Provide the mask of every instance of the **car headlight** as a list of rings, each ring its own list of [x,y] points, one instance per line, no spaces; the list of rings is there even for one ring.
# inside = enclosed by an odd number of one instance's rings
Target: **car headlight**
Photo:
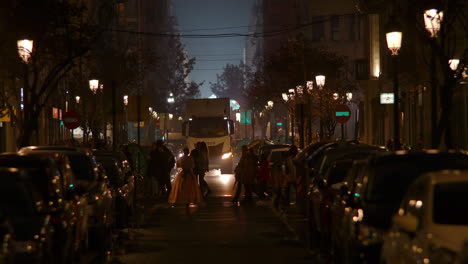
[[[232,155],[232,154],[230,151],[229,153],[225,153],[222,155],[222,159],[227,159],[231,157]]]

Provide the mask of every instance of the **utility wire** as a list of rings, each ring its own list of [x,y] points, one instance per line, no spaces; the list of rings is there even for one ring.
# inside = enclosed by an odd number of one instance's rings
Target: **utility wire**
[[[288,28],[263,32],[249,33],[229,33],[207,34],[184,34],[161,32],[146,32],[136,31],[117,29],[107,29],[110,31],[125,33],[136,34],[155,37],[169,37],[192,38],[196,38],[201,39],[208,38],[206,39],[215,38],[221,38],[244,37],[260,38],[263,37],[271,37],[294,31],[317,24],[332,20],[329,18],[325,18],[327,19],[318,20]],[[354,15],[354,13],[338,15],[336,16],[343,16]]]
[[[213,61],[211,62],[218,61],[240,61],[243,59],[239,58],[237,59],[220,59],[206,60],[200,59],[202,60],[196,59],[196,63],[197,62],[206,62]],[[196,56],[192,56],[194,57],[196,58]]]
[[[204,56],[208,57],[221,56],[241,56],[244,54],[196,54],[191,56],[200,57],[206,57]]]

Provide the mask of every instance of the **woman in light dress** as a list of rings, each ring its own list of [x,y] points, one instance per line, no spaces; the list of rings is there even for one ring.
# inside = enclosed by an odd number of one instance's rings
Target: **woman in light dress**
[[[189,156],[189,149],[184,147],[184,156],[177,161],[177,166],[180,170],[176,176],[174,181],[172,187],[168,200],[169,203],[175,205],[184,205],[188,206],[191,204],[198,204],[202,202],[202,196],[199,184],[198,183],[197,178],[193,171],[195,164],[193,157]]]

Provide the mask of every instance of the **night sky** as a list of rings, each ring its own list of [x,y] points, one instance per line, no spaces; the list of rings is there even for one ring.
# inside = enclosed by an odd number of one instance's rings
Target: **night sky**
[[[178,22],[181,35],[186,34],[209,34],[232,33],[247,33],[251,10],[254,0],[173,0],[174,12]],[[203,98],[212,95],[210,88],[209,82],[215,82],[217,73],[220,74],[224,65],[228,63],[237,64],[241,61],[244,47],[244,37],[231,37],[229,38],[206,38],[202,39],[182,38],[182,41],[186,46],[189,57],[196,57],[197,61],[193,71],[190,75],[190,79],[196,82],[206,81],[200,91]]]

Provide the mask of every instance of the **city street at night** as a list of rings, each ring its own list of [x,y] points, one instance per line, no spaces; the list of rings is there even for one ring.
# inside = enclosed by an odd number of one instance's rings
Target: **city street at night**
[[[152,263],[299,263],[320,263],[313,262],[302,241],[299,240],[294,231],[283,222],[277,212],[272,209],[270,201],[260,201],[256,200],[250,204],[239,204],[231,203],[234,179],[232,174],[220,174],[216,171],[213,170],[205,177],[213,192],[206,198],[204,203],[198,207],[192,206],[188,208],[184,206],[173,207],[159,199],[154,204],[147,203],[152,208],[142,228],[133,231],[135,239],[127,242],[125,254],[117,257],[120,262],[129,264]]]
[[[468,264],[468,54],[468,0],[459,0],[139,0],[0,0],[0,264],[368,264]]]

